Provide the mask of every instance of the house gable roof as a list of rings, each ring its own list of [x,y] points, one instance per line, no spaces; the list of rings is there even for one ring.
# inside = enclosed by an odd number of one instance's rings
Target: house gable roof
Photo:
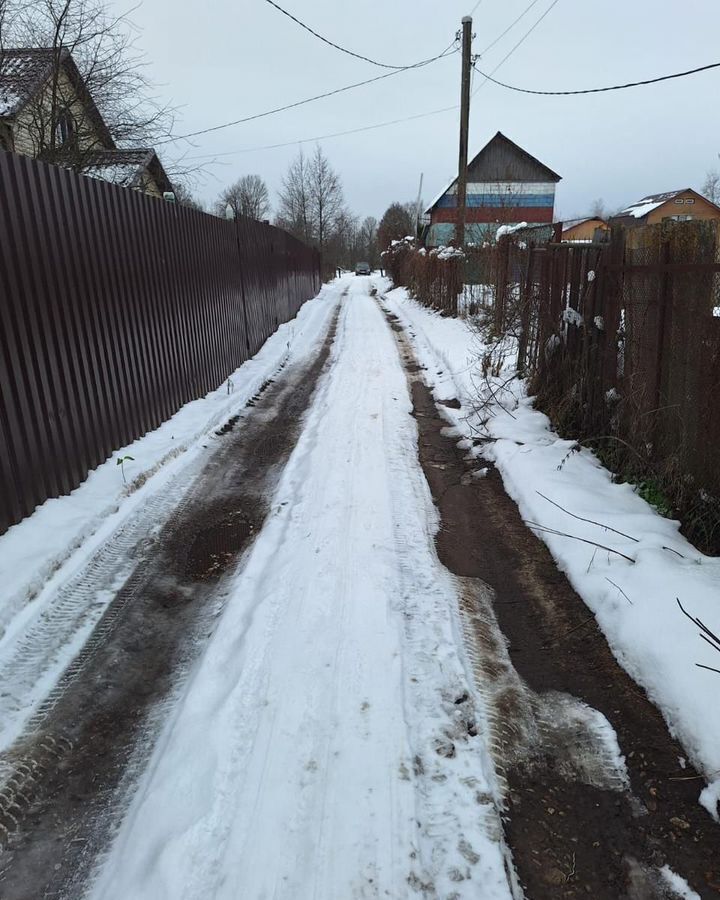
[[[145,171],[149,171],[161,192],[172,191],[172,184],[154,150],[150,148],[139,149],[118,149],[99,152],[84,174],[127,188],[137,188],[141,186],[141,180]]]
[[[720,208],[710,200],[691,188],[678,189],[680,190],[663,192],[649,195],[631,204],[616,215],[611,218],[614,220],[624,218],[629,218],[640,219],[644,218],[652,212],[680,195],[689,193],[703,200],[720,211]]]
[[[561,176],[548,167],[501,132],[499,130],[468,164],[468,172],[481,167],[485,157],[489,156],[494,149],[508,150],[517,158],[535,168],[543,180],[557,182],[561,181]],[[502,175],[502,173],[493,173],[493,177]],[[504,180],[498,176],[497,180]]]
[[[68,49],[63,47],[58,49],[50,48],[19,48],[3,50],[0,65],[0,118],[15,118],[38,93],[51,76],[58,57],[60,65],[69,79],[104,145],[109,149],[115,149],[115,143]]]
[[[558,183],[562,177],[502,133],[498,131],[474,157],[468,164],[469,178],[475,170],[480,170],[488,158],[496,151],[508,151],[524,164],[532,167],[541,180]],[[425,209],[426,214],[430,212],[438,203],[457,183],[457,178],[454,178],[447,187],[442,190]],[[502,177],[502,173],[497,172],[488,180],[495,181],[504,181],[509,179]]]
[[[583,218],[563,220],[563,232],[567,231],[578,226],[591,222],[600,222],[604,224],[608,224],[606,220],[599,216],[587,216]]]

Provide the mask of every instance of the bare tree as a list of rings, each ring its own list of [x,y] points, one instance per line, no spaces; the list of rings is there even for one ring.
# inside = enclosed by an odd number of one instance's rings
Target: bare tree
[[[275,223],[300,239],[308,243],[312,242],[314,229],[310,200],[309,166],[302,149],[291,164],[283,180],[279,196],[278,212]]]
[[[309,176],[308,181],[310,206],[312,218],[315,228],[315,238],[319,248],[322,253],[329,238],[338,224],[339,219],[344,210],[344,200],[343,191],[340,179],[318,144],[309,165]]]
[[[710,170],[706,173],[706,178],[703,184],[701,192],[707,199],[716,204],[720,204],[720,171],[716,169]]]
[[[204,212],[206,211],[205,206],[202,202],[196,199],[191,190],[184,181],[173,181],[173,188],[175,200],[178,205]]]
[[[408,205],[395,202],[385,212],[377,228],[377,241],[380,252],[386,250],[394,240],[401,240],[407,236],[414,235],[413,216],[408,209]]]
[[[358,255],[362,257],[363,261],[367,261],[373,268],[377,268],[380,260],[379,253],[377,236],[378,230],[378,225],[377,220],[373,217],[366,217],[361,224],[358,233]]]
[[[608,218],[608,211],[604,201],[602,198],[598,198],[592,204],[590,209],[591,217],[598,218],[605,220]]]
[[[269,193],[266,183],[259,175],[244,175],[220,194],[218,205],[224,210],[228,205],[236,216],[243,216],[258,220],[264,220],[268,218],[270,212]]]
[[[19,0],[5,0],[7,7],[18,9],[5,40],[13,45],[47,50],[53,63],[45,86],[31,99],[27,109],[28,129],[37,158],[83,170],[92,164],[98,150],[107,148],[107,134],[118,147],[149,146],[169,135],[173,122],[172,110],[153,99],[151,85],[145,70],[146,60],[134,45],[134,27],[126,14],[114,14],[103,0],[35,0],[31,4]],[[97,108],[107,129],[106,134],[86,97],[79,96],[77,87],[68,77],[67,54],[70,54],[89,96]]]

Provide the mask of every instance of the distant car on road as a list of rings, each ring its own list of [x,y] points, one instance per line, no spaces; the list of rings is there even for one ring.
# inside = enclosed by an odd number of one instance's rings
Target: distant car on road
[[[357,262],[355,269],[355,275],[371,275],[371,269],[370,265],[366,262]]]

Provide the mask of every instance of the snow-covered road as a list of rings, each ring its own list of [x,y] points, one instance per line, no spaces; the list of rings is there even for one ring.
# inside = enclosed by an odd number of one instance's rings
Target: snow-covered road
[[[272,898],[331,900],[371,897],[510,898],[507,857],[497,806],[497,779],[485,743],[485,714],[463,649],[455,578],[439,564],[433,542],[438,518],[417,456],[417,432],[405,376],[390,329],[370,291],[369,279],[350,276],[333,285],[337,293],[346,290],[328,370],[322,377],[299,440],[282,475],[268,519],[232,583],[231,596],[215,631],[159,741],[89,896],[96,900],[224,900]]]

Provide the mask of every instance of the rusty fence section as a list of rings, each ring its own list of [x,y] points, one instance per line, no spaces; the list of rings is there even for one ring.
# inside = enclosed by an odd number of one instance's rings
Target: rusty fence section
[[[215,388],[320,289],[319,254],[278,228],[247,220],[227,221],[9,153],[0,153],[0,533],[32,512],[38,504],[71,491],[112,452],[160,425],[185,403]]]
[[[529,375],[539,408],[548,413],[562,434],[590,444],[613,469],[638,481],[650,500],[682,519],[687,532],[703,549],[720,553],[720,238],[717,223],[691,222],[613,231],[607,245],[550,244],[528,249],[524,277],[496,287],[498,295],[515,293],[518,299],[502,325],[518,336],[518,368]]]

